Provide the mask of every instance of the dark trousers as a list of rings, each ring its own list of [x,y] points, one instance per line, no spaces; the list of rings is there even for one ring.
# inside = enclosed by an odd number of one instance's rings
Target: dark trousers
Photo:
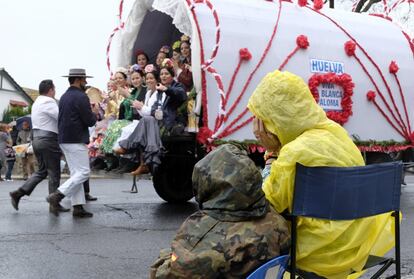
[[[49,193],[55,192],[59,186],[61,172],[60,167],[61,151],[59,147],[57,135],[55,136],[49,135],[47,136],[41,136],[37,137],[35,136],[32,142],[34,154],[38,162],[38,169],[20,188],[25,194],[30,195],[37,185],[48,176],[49,184]]]
[[[89,194],[90,190],[89,179],[87,179],[83,184],[85,195],[88,194]]]
[[[15,161],[16,160],[8,160],[7,163],[7,171],[5,175],[5,179],[9,179],[10,181],[12,174],[13,169]]]

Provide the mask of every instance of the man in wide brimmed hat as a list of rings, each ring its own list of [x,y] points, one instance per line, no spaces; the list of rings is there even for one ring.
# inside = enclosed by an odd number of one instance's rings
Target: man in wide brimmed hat
[[[47,199],[51,206],[52,212],[57,216],[59,212],[58,207],[59,203],[65,196],[69,196],[71,199],[74,217],[93,217],[92,213],[86,211],[83,207],[85,203],[85,195],[83,185],[84,182],[89,179],[90,172],[89,159],[87,145],[89,142],[89,134],[88,127],[94,126],[97,120],[99,113],[97,107],[90,104],[89,98],[85,93],[87,83],[86,78],[93,77],[87,75],[84,69],[76,68],[69,71],[68,79],[70,86],[62,96],[59,103],[58,131],[58,135],[60,147],[64,154],[70,170],[70,178],[58,188],[58,190],[48,196]]]

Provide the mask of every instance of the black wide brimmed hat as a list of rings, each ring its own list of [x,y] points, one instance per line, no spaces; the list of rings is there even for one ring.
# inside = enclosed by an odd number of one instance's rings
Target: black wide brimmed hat
[[[61,77],[80,77],[89,78],[93,78],[93,76],[90,76],[86,75],[86,73],[85,69],[79,68],[74,68],[69,70],[69,75],[63,76]]]

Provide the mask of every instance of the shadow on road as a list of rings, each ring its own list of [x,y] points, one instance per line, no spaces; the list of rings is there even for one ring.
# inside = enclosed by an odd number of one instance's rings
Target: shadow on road
[[[160,219],[172,218],[171,217],[172,215],[176,217],[186,218],[196,211],[198,210],[198,206],[196,203],[192,202],[188,202],[181,204],[163,203],[159,204],[154,207],[153,216],[153,218]]]

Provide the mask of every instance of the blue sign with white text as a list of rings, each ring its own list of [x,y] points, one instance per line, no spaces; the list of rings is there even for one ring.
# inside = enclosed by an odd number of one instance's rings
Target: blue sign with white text
[[[344,63],[335,61],[324,60],[316,59],[311,59],[310,62],[310,72],[315,73],[327,73],[331,72],[337,74],[343,74],[344,72]]]

